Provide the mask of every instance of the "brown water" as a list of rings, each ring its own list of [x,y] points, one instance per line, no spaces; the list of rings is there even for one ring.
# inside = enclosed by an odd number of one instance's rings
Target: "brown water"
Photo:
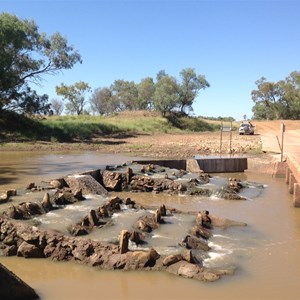
[[[208,209],[212,214],[240,221],[246,222],[249,226],[229,228],[225,230],[217,230],[215,235],[211,240],[213,250],[210,259],[205,262],[209,266],[234,266],[238,268],[233,276],[225,276],[215,283],[205,283],[182,278],[165,273],[145,272],[105,271],[73,263],[58,263],[43,259],[27,259],[14,257],[1,257],[0,261],[34,288],[43,299],[298,299],[298,290],[300,274],[300,210],[292,207],[292,198],[283,179],[256,174],[244,173],[246,174],[222,174],[222,176],[234,176],[246,180],[264,184],[266,188],[249,190],[246,195],[250,199],[246,201],[227,201],[214,198],[191,198],[179,196],[163,196],[148,194],[131,194],[131,198],[147,204],[157,205],[162,204],[184,210],[195,210]],[[21,186],[35,178],[41,179],[51,178],[79,171],[93,169],[99,165],[113,162],[114,164],[133,159],[127,157],[104,155],[93,153],[61,154],[35,154],[34,156],[23,153],[0,154],[0,159],[2,185],[0,189],[6,190],[10,186]],[[160,232],[161,237],[174,232]]]

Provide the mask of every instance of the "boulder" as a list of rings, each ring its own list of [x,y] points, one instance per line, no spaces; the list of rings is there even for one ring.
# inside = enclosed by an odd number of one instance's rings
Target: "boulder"
[[[196,237],[196,236],[187,235],[183,240],[180,245],[185,247],[188,249],[197,249],[205,251],[209,251],[211,249],[208,245],[207,242],[201,239]]]
[[[129,236],[130,238],[131,234],[130,232],[126,230],[122,230],[119,237],[119,245],[120,253],[122,254],[128,252]]]
[[[29,242],[23,241],[17,250],[17,254],[18,256],[22,256],[26,258],[40,258],[44,257],[44,255],[42,251],[35,245],[27,243]]]
[[[160,258],[160,256],[156,251],[156,250],[152,248],[148,251],[141,251],[127,252],[126,255],[126,264],[125,269],[128,270],[134,270],[141,269],[154,266],[156,262],[156,260]]]
[[[64,179],[67,184],[71,189],[71,190],[75,192],[75,191],[82,190],[82,193],[86,195],[87,194],[96,194],[100,195],[107,196],[108,194],[107,190],[97,181],[90,175],[72,175],[74,176],[69,176],[65,178]]]
[[[67,185],[64,179],[62,178],[58,178],[60,179],[54,179],[50,181],[50,185],[55,188],[60,189],[61,189],[67,186]]]
[[[59,193],[55,196],[54,201],[56,205],[65,205],[72,204],[78,202],[78,199],[75,198],[72,192],[66,190]]]
[[[127,185],[127,181],[128,175],[120,173],[107,170],[104,170],[102,174],[103,183],[105,188],[109,191],[122,191]]]
[[[208,239],[212,236],[212,234],[209,230],[205,228],[200,225],[196,224],[197,225],[193,226],[191,230],[191,234],[199,238],[201,237],[202,238],[207,240]]]
[[[179,261],[183,259],[181,255],[170,255],[166,257],[163,260],[163,265],[165,266],[169,266],[173,264],[178,262]]]
[[[53,209],[53,208],[52,204],[50,200],[50,196],[49,193],[45,193],[45,194],[41,203],[42,207],[44,208],[45,212],[48,212]]]

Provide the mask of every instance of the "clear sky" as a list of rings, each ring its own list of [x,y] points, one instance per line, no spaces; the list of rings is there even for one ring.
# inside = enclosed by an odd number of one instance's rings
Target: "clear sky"
[[[183,68],[192,67],[199,74],[204,75],[211,86],[205,90],[200,92],[194,106],[194,114],[204,116],[232,116],[239,121],[246,115],[248,119],[252,117],[252,108],[254,104],[251,98],[251,91],[256,88],[255,81],[264,76],[270,81],[285,79],[292,71],[300,71],[300,0],[242,0],[238,1],[222,0],[203,1],[199,0],[131,0],[116,1],[94,0],[54,0],[50,1],[8,0],[0,0],[0,11],[16,14],[19,18],[34,19],[40,30],[50,35],[57,31],[67,38],[69,43],[75,46],[82,56],[83,62],[57,76],[45,76],[41,87],[33,87],[40,93],[46,93],[51,98],[58,98],[54,87],[63,83],[70,85],[78,81],[85,81],[94,89],[100,87],[109,86],[117,79],[129,80],[139,84],[141,79],[149,76],[155,78],[160,69],[179,79],[179,73]]]

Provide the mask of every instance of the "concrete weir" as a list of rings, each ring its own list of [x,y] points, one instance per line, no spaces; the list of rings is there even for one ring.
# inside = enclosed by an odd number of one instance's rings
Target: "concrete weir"
[[[293,196],[293,202],[295,207],[300,207],[300,165],[297,159],[292,155],[288,155],[287,157],[286,164],[287,164],[285,178],[288,185],[289,191]]]
[[[157,164],[166,167],[186,170],[192,172],[220,173],[225,173],[244,172],[248,167],[247,157],[200,157],[202,158],[195,157],[195,158],[183,160],[139,160],[134,162],[142,164]]]

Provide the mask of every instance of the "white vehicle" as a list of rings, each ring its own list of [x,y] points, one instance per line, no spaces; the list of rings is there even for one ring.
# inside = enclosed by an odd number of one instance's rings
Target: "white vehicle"
[[[239,130],[239,135],[245,135],[243,134],[247,135],[245,134],[253,135],[254,133],[255,126],[250,123],[251,122],[245,122],[244,124],[244,122],[240,125]]]

